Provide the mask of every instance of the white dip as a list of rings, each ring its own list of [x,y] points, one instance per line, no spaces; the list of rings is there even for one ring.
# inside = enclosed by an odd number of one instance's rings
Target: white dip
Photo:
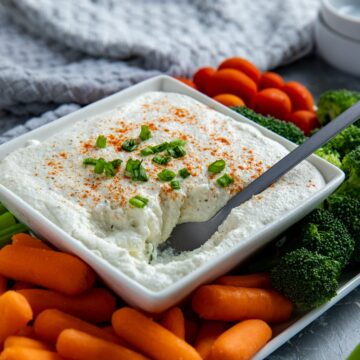
[[[201,248],[175,256],[159,257],[149,263],[153,249],[160,243],[166,240],[174,226],[180,222],[207,220],[235,194],[289,152],[283,146],[264,136],[254,127],[240,123],[207,107],[187,96],[171,93],[151,92],[139,97],[130,103],[98,116],[79,121],[65,130],[41,143],[35,143],[11,153],[0,164],[0,182],[18,195],[80,242],[129,276],[148,288],[157,291],[165,288],[214,257],[232,248],[266,225],[274,221],[305,200],[324,186],[324,181],[320,173],[308,162],[303,162],[274,185],[233,211],[220,228]],[[152,163],[153,155],[141,158],[140,149],[178,139],[186,140],[184,157],[173,159],[165,166]],[[83,159],[89,157],[109,160],[122,159],[123,163],[114,177],[96,174],[93,166],[83,166]],[[185,166],[192,175],[185,179],[177,178],[181,183],[181,190],[172,190],[168,182],[157,180],[157,173],[166,168],[177,172]],[[132,181],[124,175],[125,164],[129,158],[142,160],[149,179],[145,182]],[[141,125],[148,125],[153,136],[140,144],[134,152],[127,152],[121,149],[121,144],[127,139],[138,138]],[[225,160],[227,168],[219,174],[211,175],[208,171],[208,165],[219,159]],[[137,194],[150,200],[143,209],[130,206],[129,199]],[[226,188],[220,188],[216,183],[216,179],[227,172],[235,182]],[[107,137],[107,148],[95,148],[95,141],[100,134]]]

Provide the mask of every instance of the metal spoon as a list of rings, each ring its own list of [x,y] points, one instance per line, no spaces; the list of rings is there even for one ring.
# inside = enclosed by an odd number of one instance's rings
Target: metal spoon
[[[192,222],[180,224],[175,227],[168,239],[161,247],[162,249],[171,247],[175,252],[188,251],[198,248],[208,240],[217,230],[219,226],[227,217],[233,208],[237,207],[248,200],[253,196],[263,191],[278,179],[306,158],[340,132],[345,128],[360,118],[360,102],[358,102],[324,127],[274,165],[240,192],[228,201],[228,203],[213,216],[210,220],[203,222]]]

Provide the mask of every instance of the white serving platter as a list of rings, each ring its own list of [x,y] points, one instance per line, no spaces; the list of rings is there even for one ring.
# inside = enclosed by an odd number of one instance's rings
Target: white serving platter
[[[73,238],[12,192],[0,184],[0,201],[18,218],[27,225],[37,234],[41,236],[62,250],[75,254],[92,266],[110,288],[131,305],[150,312],[159,312],[179,302],[200,285],[211,281],[229,271],[250,255],[277,236],[308,213],[333,192],[345,178],[342,171],[317,156],[312,155],[308,159],[322,174],[326,183],[325,187],[316,193],[273,223],[268,225],[229,251],[211,260],[162,291],[157,292],[151,291],[130,278],[88,249],[81,243]],[[28,133],[0,146],[0,160],[15,149],[25,146],[29,139],[43,140],[71,125],[78,120],[100,114],[126,102],[130,101],[142,94],[149,91],[160,91],[181,93],[189,96],[236,120],[254,125],[265,135],[275,140],[292,150],[296,145],[277,135],[253,123],[247,119],[197,91],[167,76],[158,76],[117,93],[33,131]],[[300,329],[296,328],[289,336],[277,343],[277,347]],[[268,346],[274,346],[272,341]]]

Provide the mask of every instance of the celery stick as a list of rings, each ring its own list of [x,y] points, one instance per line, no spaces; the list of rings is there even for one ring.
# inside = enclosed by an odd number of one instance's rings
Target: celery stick
[[[7,212],[7,210],[4,205],[0,203],[0,215],[6,212]]]
[[[4,214],[0,215],[0,230],[4,230],[7,228],[16,224],[16,220],[14,216],[9,212],[5,212]]]
[[[26,225],[22,224],[17,224],[0,231],[0,248],[6,245],[11,243],[11,237],[16,234],[19,233],[28,231],[29,229]]]

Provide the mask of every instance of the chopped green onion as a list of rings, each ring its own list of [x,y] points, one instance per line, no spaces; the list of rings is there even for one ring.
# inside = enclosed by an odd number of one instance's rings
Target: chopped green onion
[[[158,153],[164,151],[168,148],[169,144],[170,143],[165,142],[164,143],[157,145],[151,147],[151,148],[154,153]]]
[[[175,178],[176,174],[172,171],[168,169],[164,169],[164,170],[157,174],[158,178],[162,181],[170,181]]]
[[[154,154],[154,152],[152,148],[153,147],[147,147],[143,149],[140,152],[141,156],[148,156]]]
[[[164,156],[159,155],[155,156],[152,160],[154,162],[160,165],[166,165],[170,162],[171,158],[170,156]]]
[[[149,200],[146,198],[142,197],[138,195],[133,197],[129,200],[129,202],[130,204],[135,207],[139,208],[143,208],[148,204]]]
[[[185,146],[186,142],[186,141],[179,139],[177,140],[172,141],[169,143],[169,147]]]
[[[224,170],[225,166],[225,161],[223,160],[217,160],[208,166],[208,171],[212,173],[219,173]]]
[[[124,143],[122,145],[122,149],[128,152],[131,152],[135,150],[138,146],[137,140],[135,139],[131,139],[124,141]]]
[[[146,125],[142,125],[141,127],[141,131],[139,136],[142,141],[144,141],[150,139],[152,135],[151,136],[151,131],[150,131],[148,126]]]
[[[218,181],[216,181],[219,186],[224,188],[228,186],[234,182],[233,178],[228,175],[229,174],[225,174],[216,180]]]
[[[114,167],[111,162],[105,162],[104,167],[105,175],[111,177],[115,176],[116,172],[115,168]]]
[[[184,179],[190,176],[191,175],[189,171],[188,172],[187,168],[182,168],[184,169],[180,169],[178,173],[180,177],[182,177]]]
[[[91,158],[86,158],[84,159],[83,160],[83,164],[86,165],[93,165],[95,166],[97,162],[97,159]]]
[[[3,230],[7,228],[16,224],[16,220],[14,216],[9,212],[5,212],[4,214],[0,215],[0,229]]]
[[[170,183],[170,184],[172,188],[172,189],[177,190],[178,190],[182,187],[180,187],[180,182],[177,180],[172,180]]]
[[[145,169],[142,165],[142,161],[138,160],[129,159],[127,162],[125,169],[125,175],[131,178],[132,180],[137,181],[141,181],[145,182],[148,181],[148,177]]]
[[[106,162],[103,158],[99,158],[96,162],[95,166],[94,171],[96,174],[102,174],[104,171]]]
[[[6,207],[2,204],[0,202],[0,215],[6,212],[7,211]]]
[[[112,166],[116,169],[120,167],[122,162],[122,160],[120,159],[116,159],[114,160],[113,160],[110,162]]]
[[[167,150],[168,154],[174,158],[178,158],[182,157],[186,155],[186,152],[183,146],[177,146],[173,147],[169,147]]]
[[[107,140],[105,136],[103,135],[99,135],[96,141],[95,147],[96,146],[98,148],[106,148]]]

